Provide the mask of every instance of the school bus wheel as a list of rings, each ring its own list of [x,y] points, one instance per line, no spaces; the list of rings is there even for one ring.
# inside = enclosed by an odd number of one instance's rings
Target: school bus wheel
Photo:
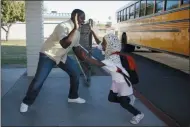
[[[121,43],[123,44],[127,44],[127,38],[126,33],[123,33],[121,39]]]
[[[135,46],[127,44],[128,52],[134,52],[135,48]]]

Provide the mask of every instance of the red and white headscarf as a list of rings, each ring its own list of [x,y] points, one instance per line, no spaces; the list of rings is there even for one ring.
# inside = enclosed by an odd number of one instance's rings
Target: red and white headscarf
[[[114,64],[119,64],[121,63],[119,55],[110,55],[115,52],[120,52],[121,48],[121,43],[118,38],[117,36],[112,33],[110,33],[106,35],[102,38],[104,38],[106,40],[107,44],[105,52],[105,59],[111,60]]]
[[[105,60],[101,61],[106,65],[104,68],[112,72],[117,71],[117,68],[120,68],[124,74],[127,74],[125,75],[129,76],[128,72],[124,69],[121,63],[120,56],[116,54],[111,55],[113,54],[112,53],[116,52],[120,52],[121,50],[121,43],[116,35],[115,35],[111,33],[110,33],[106,35],[105,34],[104,38],[107,43],[106,49],[105,52]],[[123,78],[123,76],[118,76],[118,74],[114,75],[113,73],[112,78],[118,82],[124,82],[120,79],[124,79]],[[122,77],[122,78],[118,78],[121,77]]]

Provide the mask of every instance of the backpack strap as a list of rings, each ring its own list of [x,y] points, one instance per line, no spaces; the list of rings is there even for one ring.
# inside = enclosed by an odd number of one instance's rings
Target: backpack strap
[[[120,55],[122,54],[118,51],[114,52],[110,55],[112,55],[117,54],[115,55]]]
[[[114,52],[110,55],[115,55],[113,54],[119,55],[125,57],[127,58],[125,59],[127,59],[129,64],[129,68],[132,70],[136,70],[137,66],[136,67],[135,61],[132,57],[126,54],[124,54],[120,52],[116,51],[118,52]]]
[[[110,55],[115,55],[113,54],[121,56],[120,57],[121,63],[124,68],[128,71],[129,66],[127,63],[128,66],[127,69],[125,66],[123,62],[122,63],[123,59],[124,58],[128,59],[127,58],[125,57],[127,56],[118,51],[114,52]],[[127,61],[128,64],[128,60]]]
[[[126,54],[124,54],[118,51],[115,52],[114,52],[110,55],[114,55],[114,54],[126,57],[126,55],[128,59],[128,55]]]
[[[122,74],[125,80],[129,87],[131,86],[131,83],[129,82],[130,80],[130,78],[124,73],[122,71],[119,67],[115,66],[121,71],[116,71],[121,74]]]

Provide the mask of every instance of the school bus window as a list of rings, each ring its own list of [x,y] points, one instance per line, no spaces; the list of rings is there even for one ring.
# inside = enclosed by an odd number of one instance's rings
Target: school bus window
[[[123,21],[125,21],[125,14],[126,16],[125,12],[126,13],[124,8],[123,13]]]
[[[147,0],[146,14],[147,15],[153,14],[154,6],[154,1]]]
[[[117,12],[117,22],[119,22],[119,12]]]
[[[121,20],[122,17],[121,16],[121,10],[119,13],[119,18],[121,23],[122,18]]]
[[[119,13],[120,23],[121,21],[121,10]]]
[[[128,6],[127,11],[127,19],[130,19],[130,10]]]
[[[163,9],[163,0],[156,0],[156,13],[159,12],[161,12]]]
[[[121,21],[125,20],[123,18],[123,9],[121,12]]]
[[[118,21],[118,12],[116,15],[117,19],[117,23]]]
[[[124,22],[126,19],[126,9],[124,9],[123,12],[124,12],[123,14]]]
[[[135,18],[138,17],[139,17],[140,4],[138,1],[135,5]]]
[[[130,8],[130,19],[133,19],[134,17],[134,6],[133,4]]]
[[[122,10],[123,14],[122,17],[124,22],[125,18],[125,10]]]
[[[128,18],[128,15],[127,8],[125,10],[125,20],[129,19]]]
[[[123,17],[123,10],[121,10],[121,16],[122,22],[124,20]]]
[[[180,2],[176,0],[176,1],[167,0],[166,3],[166,10],[175,9],[173,8],[178,8],[179,3]]]
[[[140,15],[140,16],[144,16],[145,14],[146,2],[146,0],[141,0]]]
[[[117,11],[116,15],[117,19],[117,22],[119,22],[119,13]]]
[[[120,20],[119,13],[120,15],[119,11],[117,14],[118,18],[118,23]]]
[[[123,9],[121,12],[122,22],[124,20],[123,17]]]
[[[182,0],[182,4],[190,4],[190,0]]]

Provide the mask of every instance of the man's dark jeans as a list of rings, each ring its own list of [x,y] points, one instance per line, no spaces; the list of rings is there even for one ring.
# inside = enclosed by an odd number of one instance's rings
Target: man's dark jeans
[[[51,60],[49,57],[42,53],[40,53],[38,65],[36,73],[34,77],[34,78],[29,86],[27,93],[24,99],[23,98],[23,103],[27,104],[28,105],[32,105],[34,102],[40,91],[42,87],[44,82],[48,76],[53,67],[56,65],[55,61]],[[71,99],[79,98],[78,97],[78,92],[79,84],[80,72],[77,67],[76,64],[77,64],[75,60],[73,60],[68,56],[67,55],[67,59],[65,63],[60,62],[58,65],[61,69],[67,72],[70,77],[70,89],[68,97]]]
[[[48,76],[52,69],[56,64],[55,61],[51,60],[49,57],[42,53],[40,53],[39,58],[39,60],[37,70],[35,75],[34,78],[29,86],[27,93],[22,102],[28,105],[32,105],[34,102],[40,91],[42,87],[44,82]],[[78,70],[77,63],[76,61],[67,56],[67,59],[65,63],[60,62],[58,65],[58,67],[59,67],[66,72],[67,72],[70,77],[70,88],[68,98],[73,99],[77,98],[79,97],[78,93],[79,85],[80,71]],[[97,60],[103,60],[104,58],[104,56],[102,54],[101,50],[98,49],[93,47],[92,54]]]

